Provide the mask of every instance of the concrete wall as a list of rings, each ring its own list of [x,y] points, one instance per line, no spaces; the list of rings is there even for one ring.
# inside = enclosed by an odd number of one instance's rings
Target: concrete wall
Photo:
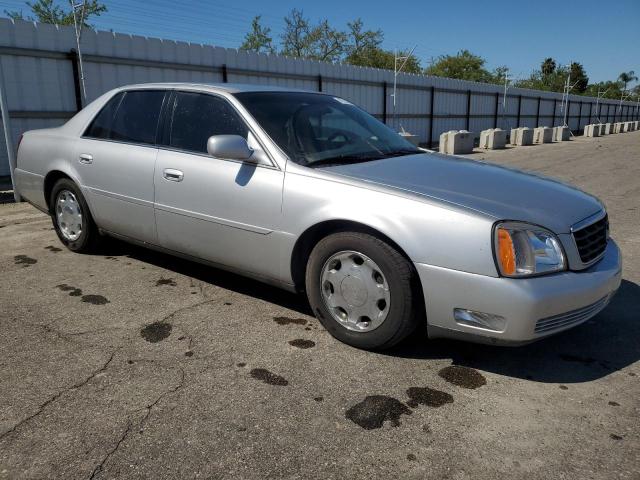
[[[399,75],[395,111],[392,98],[393,72],[383,70],[294,59],[275,55],[256,54],[217,47],[99,31],[88,30],[83,33],[82,48],[88,101],[117,86],[135,83],[166,81],[199,82],[223,82],[226,78],[227,82],[257,83],[323,91],[343,97],[357,104],[395,128],[402,128],[419,136],[421,143],[437,142],[441,132],[453,129],[468,129],[475,132],[496,126],[506,129],[518,126],[555,125],[562,124],[561,94],[513,88],[508,89],[506,106],[503,110],[503,87],[460,80],[409,74]],[[68,53],[76,46],[73,28],[4,19],[0,19],[0,53],[14,137],[26,130],[60,125],[76,111],[77,99],[72,56]],[[571,95],[569,125],[574,131],[595,120],[595,99]],[[619,102],[608,100],[601,107],[603,115],[609,107],[609,116],[602,121],[621,120],[639,118],[635,103],[625,102],[620,116]],[[9,174],[4,140],[0,144],[0,175]],[[556,118],[552,123],[554,104]]]

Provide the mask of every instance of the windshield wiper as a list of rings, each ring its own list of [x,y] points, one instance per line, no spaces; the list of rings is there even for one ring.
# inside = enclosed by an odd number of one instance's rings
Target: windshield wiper
[[[388,152],[383,153],[381,158],[390,158],[392,157],[408,155],[424,153],[422,150],[416,149],[397,149],[399,150],[395,150]]]
[[[356,163],[377,160],[385,157],[381,155],[341,155],[339,156],[330,157],[309,162],[306,166],[310,167],[333,165],[339,165],[352,163]]]

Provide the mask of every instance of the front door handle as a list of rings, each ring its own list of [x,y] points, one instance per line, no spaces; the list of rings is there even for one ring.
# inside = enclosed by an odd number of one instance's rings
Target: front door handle
[[[79,159],[80,163],[86,164],[90,164],[93,162],[93,158],[92,155],[84,153],[83,153],[79,155]]]
[[[163,177],[167,180],[176,182],[180,182],[183,180],[184,176],[183,172],[179,170],[168,168],[163,170]]]

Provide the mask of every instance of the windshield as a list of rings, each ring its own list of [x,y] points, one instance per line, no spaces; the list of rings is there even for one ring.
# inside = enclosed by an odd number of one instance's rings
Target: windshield
[[[342,99],[323,94],[284,92],[246,92],[234,94],[277,144],[293,161],[302,165],[313,166],[358,162],[422,152],[409,142],[372,116],[350,103]]]

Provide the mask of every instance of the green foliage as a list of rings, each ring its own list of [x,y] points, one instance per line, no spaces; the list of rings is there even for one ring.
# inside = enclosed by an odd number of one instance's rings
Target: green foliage
[[[598,97],[599,94],[602,98],[606,98],[619,100],[621,97],[623,84],[619,81],[606,81],[602,82],[594,83],[588,85],[583,95],[594,97]]]
[[[618,80],[622,82],[624,85],[624,90],[627,90],[628,83],[639,80],[638,79],[637,75],[636,77],[634,71],[630,71],[626,72],[623,72],[619,75]]]
[[[259,15],[253,18],[251,31],[246,34],[240,49],[260,53],[274,53],[275,49],[273,45],[273,40],[270,34],[271,33],[271,29],[267,27],[263,27],[260,23],[261,16]]]
[[[280,37],[280,50],[275,47],[269,28],[262,25],[260,16],[255,17],[252,22],[251,29],[245,36],[241,49],[257,52],[279,53],[293,57],[332,62],[343,62],[354,65],[388,69],[394,69],[394,53],[380,48],[384,38],[382,31],[366,29],[361,19],[355,19],[347,24],[347,30],[342,30],[332,27],[326,18],[314,25],[304,14],[302,10],[294,9],[284,18],[285,28]],[[421,73],[419,58],[412,54],[403,68],[403,72]],[[398,54],[406,56],[406,51]]]
[[[424,73],[429,75],[466,80],[485,83],[502,83],[508,71],[508,67],[503,66],[491,71],[485,69],[486,59],[474,54],[467,50],[461,50],[455,55],[442,55],[431,65],[426,69]]]
[[[74,25],[74,19],[73,9],[71,6],[68,10],[63,8],[53,0],[37,0],[34,2],[25,2],[30,9],[32,14],[25,18],[22,11],[4,11],[11,18],[60,25]],[[97,1],[99,0],[92,0],[87,2],[84,18],[84,25],[89,27],[87,20],[93,16],[98,16],[107,11],[107,6]]]
[[[566,84],[567,78],[570,74],[570,83],[573,87],[570,93],[575,94],[583,94],[587,89],[589,79],[582,65],[577,62],[573,62],[568,68],[565,66],[558,66],[553,58],[547,58],[542,63],[540,69],[532,72],[529,78],[515,82],[515,86],[525,88],[557,92],[563,92]]]

